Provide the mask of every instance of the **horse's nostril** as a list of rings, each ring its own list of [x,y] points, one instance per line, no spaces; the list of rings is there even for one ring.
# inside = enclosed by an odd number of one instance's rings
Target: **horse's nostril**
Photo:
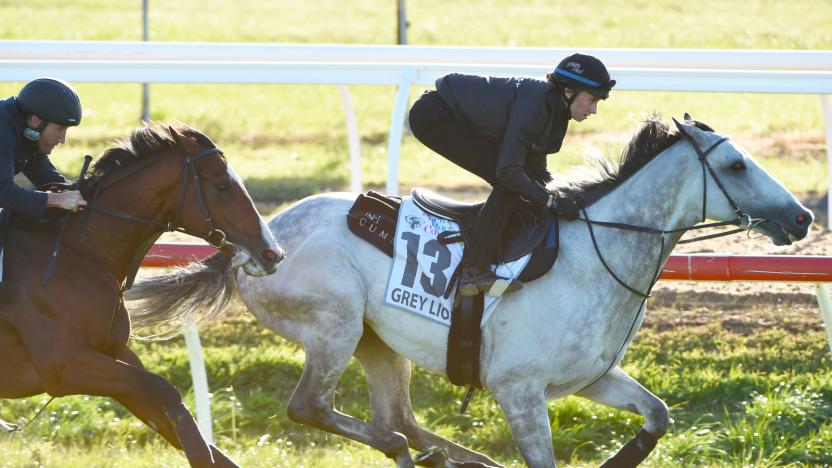
[[[270,249],[265,249],[262,254],[263,258],[269,261],[275,261],[279,258],[278,254],[274,251]]]
[[[797,224],[804,224],[807,220],[808,219],[804,214],[800,214],[795,217],[795,220]]]

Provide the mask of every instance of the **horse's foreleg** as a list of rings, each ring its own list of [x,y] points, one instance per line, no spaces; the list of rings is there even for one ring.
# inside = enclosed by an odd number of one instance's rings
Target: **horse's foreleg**
[[[669,420],[668,410],[665,403],[646,389],[617,366],[593,384],[577,393],[580,396],[605,405],[639,414],[645,417],[645,423],[642,429],[612,457],[604,463],[603,467],[635,467],[640,463],[651,453],[655,446],[658,438],[662,437],[666,432]]]
[[[322,336],[323,340],[304,344],[306,358],[302,376],[291,398],[288,408],[288,415],[293,421],[305,424],[364,443],[382,452],[390,458],[395,459],[399,467],[413,467],[413,462],[408,450],[407,440],[402,434],[371,425],[366,422],[336,411],[333,405],[333,397],[338,380],[346,368],[355,348],[357,339],[350,344],[345,342],[350,338],[330,336]]]
[[[552,437],[543,385],[534,385],[522,382],[508,382],[501,385],[497,384],[491,387],[493,393],[503,411],[511,430],[512,435],[527,465],[531,468],[550,468],[556,466],[552,444]]]
[[[378,427],[402,433],[406,436],[411,447],[421,451],[436,447],[445,449],[449,457],[456,462],[475,462],[490,466],[501,466],[483,454],[475,452],[437,435],[420,426],[413,415],[409,392],[411,373],[410,361],[399,355],[380,340],[371,329],[366,328],[357,348],[355,354],[364,369],[369,392],[372,415],[372,424]]]
[[[133,396],[120,396],[115,399],[147,425],[162,436],[177,449],[183,449],[175,430],[163,407],[151,400]],[[225,454],[213,445],[209,445],[214,459],[214,467],[238,467]],[[143,364],[133,351],[125,347],[118,353],[118,359],[136,367],[144,369]]]

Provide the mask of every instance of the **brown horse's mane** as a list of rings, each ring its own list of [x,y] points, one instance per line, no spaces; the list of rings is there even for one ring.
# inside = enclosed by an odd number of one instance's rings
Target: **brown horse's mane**
[[[178,145],[170,134],[168,127],[155,121],[151,121],[136,129],[127,137],[116,141],[112,147],[104,151],[94,164],[91,171],[94,176],[103,177],[120,168],[126,167],[154,156],[161,152],[173,149]],[[199,145],[207,147],[215,147],[214,143],[205,135],[183,124],[178,124],[172,127],[179,134],[196,140]]]
[[[669,126],[661,120],[659,114],[653,114],[646,119],[627,145],[618,160],[614,161],[601,157],[590,157],[589,163],[591,170],[569,180],[560,180],[549,185],[549,189],[572,198],[581,197],[588,206],[619,186],[657,156],[680,140],[683,136],[677,131],[671,132]],[[695,121],[687,121],[706,131],[714,131],[711,127],[701,122]]]

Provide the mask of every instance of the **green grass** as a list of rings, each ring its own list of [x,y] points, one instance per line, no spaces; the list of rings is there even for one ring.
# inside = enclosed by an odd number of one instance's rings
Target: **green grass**
[[[832,366],[823,330],[795,333],[776,327],[748,335],[725,331],[716,324],[697,328],[685,327],[660,331],[648,327],[640,332],[628,353],[624,367],[637,380],[666,401],[671,408],[671,428],[645,466],[758,466],[798,464],[820,465],[832,463]],[[250,316],[240,316],[207,326],[202,335],[213,398],[214,431],[219,444],[247,466],[326,467],[358,463],[362,466],[390,466],[384,456],[358,444],[292,423],[286,416],[286,403],[302,370],[302,351],[262,328]],[[150,466],[158,460],[184,467],[183,458],[123,409],[105,398],[67,397],[56,400],[23,434],[0,435],[0,466],[30,466],[40,455],[45,467],[95,466]],[[420,422],[443,436],[483,452],[510,466],[519,466],[519,457],[499,407],[489,393],[477,393],[466,416],[456,414],[463,392],[439,376],[416,369],[412,389],[413,404]],[[568,466],[595,466],[627,441],[643,423],[641,417],[572,397],[549,404],[557,460]],[[133,344],[151,371],[160,373],[185,392],[189,405],[192,398],[187,354],[181,339],[170,342]],[[341,380],[335,402],[337,409],[361,418],[368,418],[367,395],[360,367],[353,363]],[[0,402],[0,417],[21,423],[30,418],[46,399],[36,398]],[[651,315],[673,314],[671,309],[653,309]]]
[[[562,0],[529,0],[522,2],[503,0],[457,1],[426,0],[405,3],[410,25],[408,36],[412,44],[500,46],[649,47],[815,49],[831,48],[832,38],[827,19],[832,16],[832,5],[822,0],[800,0],[791,2],[722,0],[688,2],[613,0],[581,2]],[[394,43],[396,38],[396,2],[341,2],[334,0],[317,0],[313,2],[240,0],[229,2],[219,0],[187,1],[177,2],[150,2],[150,39],[158,41],[289,42],[310,43]],[[141,40],[141,3],[132,1],[78,0],[61,4],[44,0],[31,0],[24,3],[0,2],[0,16],[9,20],[0,25],[0,37],[14,38],[113,40]]]

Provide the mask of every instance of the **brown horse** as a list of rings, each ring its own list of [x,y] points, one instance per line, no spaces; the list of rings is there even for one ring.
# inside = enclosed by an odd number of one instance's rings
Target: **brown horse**
[[[204,440],[176,388],[163,378],[144,369],[138,357],[129,349],[130,321],[122,299],[124,289],[131,282],[138,261],[163,231],[177,230],[200,237],[233,256],[248,274],[258,276],[273,274],[284,255],[257,212],[250,197],[223,154],[206,136],[185,126],[166,129],[154,124],[141,128],[102,155],[80,185],[89,206],[83,211],[70,216],[63,229],[60,222],[40,222],[17,215],[12,221],[5,248],[5,270],[0,296],[0,398],[22,398],[46,392],[52,396],[80,394],[111,397],[185,453],[192,466],[236,466],[221,451]],[[53,246],[62,229],[59,254],[51,274],[46,274]],[[0,421],[0,429],[13,426]]]

